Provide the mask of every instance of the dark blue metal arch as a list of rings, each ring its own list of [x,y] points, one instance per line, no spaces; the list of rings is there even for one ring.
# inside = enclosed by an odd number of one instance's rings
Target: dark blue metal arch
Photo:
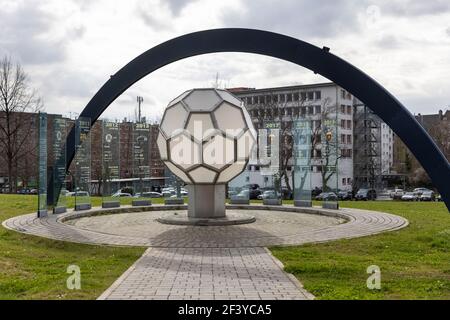
[[[112,102],[133,84],[157,69],[178,60],[197,55],[219,52],[238,52],[259,54],[285,60],[309,69],[327,78],[351,93],[371,108],[383,121],[389,125],[411,151],[424,168],[441,194],[450,211],[450,164],[431,138],[414,117],[400,102],[378,83],[359,69],[329,52],[297,39],[279,34],[260,30],[229,28],[201,31],[181,36],[163,43],[145,52],[127,64],[109,79],[92,98],[79,116],[91,118],[92,125]],[[75,152],[74,137],[75,131],[71,130],[66,142],[67,150],[68,168]]]

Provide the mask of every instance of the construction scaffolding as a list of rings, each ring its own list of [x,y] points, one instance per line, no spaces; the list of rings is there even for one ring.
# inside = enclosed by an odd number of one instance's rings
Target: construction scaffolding
[[[383,188],[382,176],[381,141],[381,119],[366,105],[359,101],[354,101],[354,175],[353,188],[356,190],[362,188],[372,188],[378,190]]]

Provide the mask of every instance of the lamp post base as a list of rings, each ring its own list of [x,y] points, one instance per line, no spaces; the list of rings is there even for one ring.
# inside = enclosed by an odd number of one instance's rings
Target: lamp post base
[[[225,217],[225,184],[219,185],[187,185],[189,195],[188,210],[188,218],[221,218]]]

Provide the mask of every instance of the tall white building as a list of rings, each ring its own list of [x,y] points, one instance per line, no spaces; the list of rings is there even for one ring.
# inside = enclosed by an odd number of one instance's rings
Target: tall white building
[[[337,145],[339,157],[337,169],[337,173],[331,179],[338,179],[334,183],[340,190],[351,190],[353,181],[353,95],[333,83],[323,83],[319,84],[258,89],[248,88],[235,88],[228,90],[243,100],[251,116],[256,128],[260,128],[263,122],[276,119],[287,122],[299,119],[310,119],[312,128],[323,128],[323,119],[331,119],[336,120],[337,134]],[[322,188],[322,155],[323,141],[320,141],[311,157],[311,180],[312,188]],[[271,184],[270,177],[262,175],[257,164],[251,163],[249,167],[250,174],[246,177],[248,183],[254,183],[263,187]],[[289,173],[289,180],[292,186],[292,172]],[[245,184],[244,181],[233,181],[237,184]]]

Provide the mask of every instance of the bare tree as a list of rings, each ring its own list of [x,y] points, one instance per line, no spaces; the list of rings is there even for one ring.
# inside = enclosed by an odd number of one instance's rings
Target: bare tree
[[[9,182],[9,193],[14,192],[17,186],[18,166],[22,159],[30,154],[30,148],[36,148],[36,144],[30,143],[29,138],[31,132],[34,126],[30,117],[25,114],[25,112],[36,112],[42,109],[41,99],[37,97],[35,91],[30,89],[28,84],[27,77],[20,64],[13,64],[10,57],[5,57],[0,60],[0,144],[2,151],[0,155],[6,163]]]

